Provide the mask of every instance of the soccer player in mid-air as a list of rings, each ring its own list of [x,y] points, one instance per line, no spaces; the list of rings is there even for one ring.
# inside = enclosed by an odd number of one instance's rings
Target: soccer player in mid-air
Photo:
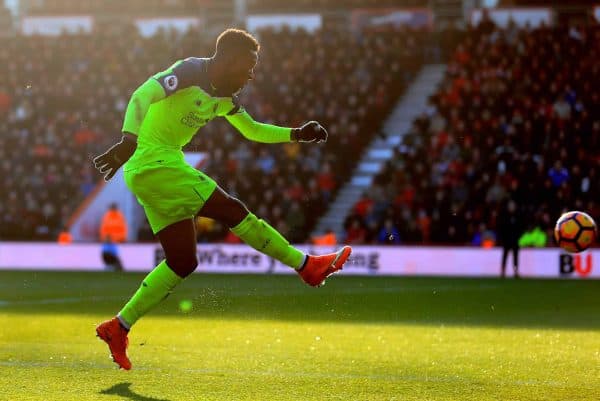
[[[189,58],[176,62],[165,71],[155,74],[135,90],[130,100],[125,114],[121,141],[94,159],[95,166],[108,181],[124,163],[125,182],[143,208],[153,231],[157,235],[165,253],[165,259],[146,276],[138,290],[115,317],[97,326],[97,335],[108,344],[114,361],[123,369],[130,370],[132,365],[126,353],[128,342],[127,334],[136,321],[162,301],[179,283],[197,268],[194,216],[198,215],[217,220],[227,225],[233,233],[250,246],[294,269],[309,286],[320,286],[328,276],[341,269],[352,250],[347,245],[335,253],[317,256],[305,254],[291,245],[283,236],[267,223],[250,212],[242,202],[223,191],[210,177],[188,165],[184,160],[182,149],[202,126],[216,117],[224,117],[247,139],[262,143],[303,142],[326,142],[328,132],[317,122],[311,121],[298,128],[287,128],[256,122],[237,102],[236,95],[253,76],[258,57],[259,45],[254,37],[242,30],[228,29],[217,38],[215,54],[209,58]]]

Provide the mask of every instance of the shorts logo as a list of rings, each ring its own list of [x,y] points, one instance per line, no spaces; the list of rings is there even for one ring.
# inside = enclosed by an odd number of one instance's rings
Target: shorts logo
[[[171,91],[177,88],[178,82],[177,76],[173,75],[167,75],[163,80],[163,82],[166,88],[167,89]]]

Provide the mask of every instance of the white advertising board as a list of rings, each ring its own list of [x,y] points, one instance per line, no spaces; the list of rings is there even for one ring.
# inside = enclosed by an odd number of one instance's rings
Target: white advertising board
[[[515,24],[520,27],[524,27],[528,25],[533,28],[538,27],[543,23],[547,25],[551,25],[553,21],[553,11],[549,8],[532,8],[524,7],[522,8],[508,8],[488,9],[487,11],[490,18],[495,23],[502,28],[506,28],[510,20],[514,21]],[[481,20],[483,16],[483,9],[474,9],[471,13],[471,23],[476,26]]]
[[[246,17],[246,27],[248,31],[255,32],[263,28],[272,28],[277,31],[285,27],[295,30],[301,28],[309,32],[313,32],[321,28],[322,24],[322,18],[320,14],[259,14],[255,15],[250,15]]]
[[[431,28],[433,24],[433,15],[432,11],[426,8],[371,8],[373,9],[366,8],[364,9],[356,9],[351,12],[351,19],[353,27],[360,29],[369,28],[376,28],[382,26],[393,26],[397,27],[406,26],[416,29]]]
[[[194,28],[200,26],[202,22],[200,18],[192,17],[168,17],[164,18],[140,18],[135,20],[135,24],[141,36],[148,37],[152,37],[160,30],[169,31],[173,30],[179,33],[184,33],[193,27]]]
[[[500,271],[501,250],[464,247],[408,247],[356,246],[342,274],[361,275],[405,275],[491,277],[498,276]],[[0,243],[0,269],[73,270],[104,270],[101,258],[101,244],[80,244],[60,245],[52,243]],[[557,278],[600,278],[600,249],[595,249],[576,255],[567,254],[556,248],[523,249],[520,254],[520,273],[522,277]],[[213,273],[294,273],[291,269],[245,245],[209,244],[198,244],[198,272]],[[119,253],[126,271],[150,271],[163,257],[162,250],[158,244],[124,244],[119,246]],[[298,246],[304,251],[319,254],[331,251],[331,249],[306,246]],[[507,273],[511,274],[512,258],[508,259]]]
[[[94,19],[90,16],[32,16],[24,17],[21,22],[21,32],[25,35],[36,35],[55,36],[64,33],[79,33],[83,32],[87,33],[91,33],[94,23]]]

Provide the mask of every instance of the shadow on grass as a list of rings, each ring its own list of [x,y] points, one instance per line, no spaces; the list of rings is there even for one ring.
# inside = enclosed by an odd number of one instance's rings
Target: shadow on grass
[[[107,389],[99,391],[99,394],[108,395],[117,395],[121,397],[135,401],[170,401],[166,399],[149,397],[136,393],[130,389],[131,383],[123,383],[115,384],[115,385]]]
[[[600,319],[597,313],[600,308],[600,280],[501,280],[492,278],[366,277],[340,275],[329,280],[324,287],[316,289],[303,285],[297,277],[284,275],[220,275],[196,274],[184,281],[152,314],[182,319],[227,319],[309,321],[322,321],[346,323],[409,324],[542,328],[600,329]],[[0,272],[0,313],[63,314],[91,314],[106,318],[114,315],[138,288],[144,275],[128,273],[28,272],[5,272]],[[193,305],[188,313],[179,312],[179,304],[184,299]]]

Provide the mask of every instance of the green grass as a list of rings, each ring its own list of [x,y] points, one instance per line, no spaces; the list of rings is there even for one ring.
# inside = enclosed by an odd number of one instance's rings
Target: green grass
[[[94,337],[94,326],[114,314],[136,288],[143,276],[134,274],[86,273],[0,272],[0,400],[123,400],[146,401],[171,400],[597,400],[600,396],[600,281],[572,281],[359,277],[337,276],[320,289],[307,288],[294,276],[194,275],[181,285],[161,306],[139,322],[130,335],[130,356],[135,367],[129,372],[116,370],[103,343]],[[192,299],[195,308],[187,314],[178,311],[179,300]]]

